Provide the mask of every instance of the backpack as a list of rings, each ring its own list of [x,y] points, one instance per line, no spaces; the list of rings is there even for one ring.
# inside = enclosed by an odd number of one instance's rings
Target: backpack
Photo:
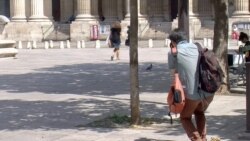
[[[169,111],[168,115],[170,116],[171,120],[171,124],[173,123],[171,113],[173,113],[177,114],[181,113],[185,105],[185,96],[183,88],[180,80],[179,77],[178,73],[175,73],[174,82],[170,88],[167,98],[167,102],[169,107]]]
[[[199,58],[197,67],[199,74],[199,91],[200,89],[202,90],[209,93],[213,93],[217,91],[219,88],[221,86],[223,77],[224,77],[223,72],[220,66],[217,58],[215,54],[211,51],[206,48],[203,48],[201,44],[199,43],[195,43],[196,47],[197,46],[199,53]]]

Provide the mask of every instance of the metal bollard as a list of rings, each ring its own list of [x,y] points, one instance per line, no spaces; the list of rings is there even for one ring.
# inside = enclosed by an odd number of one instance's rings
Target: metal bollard
[[[246,67],[246,132],[250,133],[250,62],[246,62],[248,63],[245,63]]]

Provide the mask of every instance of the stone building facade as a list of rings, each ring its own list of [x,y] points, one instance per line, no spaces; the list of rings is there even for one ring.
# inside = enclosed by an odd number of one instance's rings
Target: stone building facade
[[[31,40],[35,40],[39,41],[46,40],[64,40],[68,39],[73,40],[86,40],[105,39],[109,31],[110,25],[115,21],[120,21],[123,27],[122,36],[124,39],[126,36],[127,27],[130,22],[130,11],[129,0],[0,0],[0,15],[3,15],[9,18],[10,22],[4,25],[0,31],[0,38],[5,39],[10,39],[26,41]],[[140,39],[147,39],[151,38],[156,39],[164,39],[170,31],[178,26],[178,0],[138,0],[138,9],[139,27],[138,35]],[[212,37],[213,33],[214,18],[212,5],[210,0],[189,0],[189,31],[190,38]],[[229,0],[229,27],[231,31],[232,25],[237,23],[244,22],[243,29],[250,29],[250,14],[249,10],[250,4],[249,0]]]

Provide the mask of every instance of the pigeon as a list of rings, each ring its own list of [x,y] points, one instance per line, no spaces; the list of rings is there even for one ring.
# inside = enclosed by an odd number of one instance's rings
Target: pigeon
[[[146,71],[151,71],[153,67],[153,65],[151,63],[146,69]]]

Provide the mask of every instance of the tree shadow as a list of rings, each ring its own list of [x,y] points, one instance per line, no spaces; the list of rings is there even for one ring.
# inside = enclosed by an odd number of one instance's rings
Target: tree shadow
[[[61,100],[41,101],[28,101],[13,99],[15,100],[1,100],[0,103],[1,108],[0,111],[0,119],[1,123],[0,130],[18,130],[22,129],[29,130],[40,129],[47,130],[70,129],[81,129],[79,128],[95,120],[102,119],[111,115],[115,113],[118,114],[124,114],[129,115],[130,111],[129,106],[129,100],[119,99],[111,99],[107,97],[97,97],[93,96],[88,98],[70,98]],[[167,108],[165,103],[157,103],[146,101],[141,101],[141,108],[142,116],[148,117],[152,117],[163,118],[163,112],[167,112]],[[105,130],[100,130],[104,132],[109,131],[109,129]],[[90,129],[96,131],[95,127]]]
[[[32,93],[51,94],[50,98],[59,98],[55,95],[70,94],[89,97],[65,99],[63,100],[51,99],[51,101],[45,100],[27,100],[19,99],[1,100],[0,103],[1,107],[0,112],[0,121],[3,123],[0,130],[38,129],[52,130],[61,129],[77,129],[77,125],[86,124],[97,119],[103,118],[113,113],[124,113],[129,114],[129,94],[127,99],[117,99],[110,97],[117,95],[130,93],[129,82],[129,64],[121,62],[115,65],[113,64],[98,63],[94,64],[90,63],[70,65],[62,65],[49,68],[45,68],[33,70],[31,73],[17,74],[4,74],[0,75],[0,89],[8,94],[29,94],[32,98]],[[148,64],[149,63],[141,63],[139,67],[140,93],[167,93],[167,90],[169,82],[169,73],[166,68],[166,64],[155,63],[152,71],[144,71]],[[144,114],[161,116],[158,109],[161,109],[163,113],[167,110],[165,103],[164,104],[165,108],[158,108],[155,105],[156,103],[145,102],[146,108]],[[156,109],[149,112],[147,109]]]
[[[142,138],[134,140],[135,141],[174,141],[172,140],[161,140],[149,138]]]
[[[21,93],[36,92],[40,92],[48,94],[62,94],[97,95],[107,95],[128,94],[130,90],[130,86],[129,85],[130,81],[129,76],[129,65],[126,63],[120,63],[115,65],[111,64],[92,64],[90,63],[88,64],[64,65],[51,68],[38,69],[31,73],[23,74],[0,75],[0,89],[7,91],[10,93]],[[167,92],[168,85],[170,81],[169,77],[169,73],[166,68],[166,64],[156,63],[155,62],[153,70],[149,72],[144,70],[147,64],[140,64],[139,76],[140,86],[140,92],[147,92],[162,93]]]
[[[0,87],[1,91],[6,91],[8,95],[15,94],[29,94],[32,98],[32,93],[50,94],[51,98],[58,98],[58,95],[74,94],[80,96],[77,98],[53,99],[49,100],[34,100],[30,99],[24,100],[20,99],[0,100],[0,119],[1,123],[0,130],[16,130],[25,129],[29,130],[38,129],[50,130],[67,129],[74,129],[81,130],[77,125],[84,125],[95,120],[106,117],[113,113],[130,114],[129,95],[130,91],[129,84],[129,63],[120,62],[116,64],[102,63],[92,63],[68,65],[62,65],[53,67],[34,70],[32,72],[23,74],[5,74],[0,75]],[[169,71],[166,63],[154,63],[152,71],[144,71],[148,65],[148,61],[139,64],[140,94],[149,93],[153,97],[159,93],[161,94],[165,93],[167,94],[170,82]],[[245,109],[239,109],[234,111],[239,115],[208,115],[208,134],[216,134],[225,139],[235,139],[235,134],[231,134],[238,127],[237,132],[241,133],[244,132],[242,127],[245,126]],[[164,99],[162,103],[144,100],[141,100],[141,116],[162,118],[169,113]],[[155,133],[176,136],[185,134],[181,126],[165,126],[162,128],[155,130]],[[107,132],[120,129],[104,129],[91,128],[88,130],[93,130],[99,132]],[[127,95],[127,98],[117,98],[116,95]],[[141,138],[141,140],[155,140],[150,138]]]
[[[244,133],[246,129],[246,110],[244,109],[239,109],[231,111],[236,113],[238,114],[232,115],[218,115],[220,116],[213,115],[208,115],[207,117],[208,127],[207,125],[208,133],[208,134],[213,135],[217,135],[223,140],[238,140],[238,138],[239,134]]]
[[[25,129],[29,130],[38,129],[50,130],[65,129],[77,129],[76,125],[82,124],[86,124],[90,122],[94,119],[105,117],[109,113],[118,109],[112,107],[118,107],[122,109],[127,106],[124,104],[117,101],[109,100],[99,100],[88,98],[90,99],[70,99],[62,101],[33,101],[11,100],[5,100],[0,102],[1,108],[0,117],[1,125],[0,130],[14,130]]]

